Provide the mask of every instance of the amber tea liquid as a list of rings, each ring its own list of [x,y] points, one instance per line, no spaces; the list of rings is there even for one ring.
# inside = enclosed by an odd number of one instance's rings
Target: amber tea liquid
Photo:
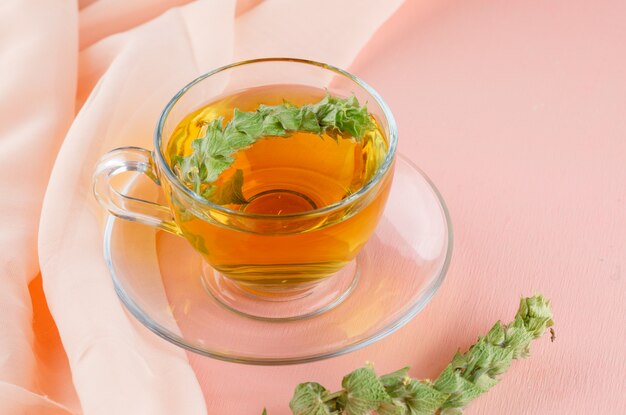
[[[332,275],[353,259],[372,234],[382,212],[391,181],[391,173],[387,175],[359,200],[328,212],[309,212],[335,204],[357,192],[376,175],[387,153],[387,141],[380,128],[366,134],[359,144],[353,137],[334,138],[307,133],[298,133],[285,137],[267,137],[259,140],[249,148],[236,153],[236,162],[218,178],[218,187],[237,170],[242,170],[244,179],[243,193],[248,203],[240,205],[227,205],[230,209],[250,215],[231,215],[203,206],[183,206],[170,191],[166,191],[173,207],[176,220],[184,235],[215,269],[237,282],[265,286],[269,291],[304,285]],[[191,152],[191,142],[204,134],[204,125],[218,117],[223,117],[225,123],[229,121],[235,108],[245,111],[254,111],[260,104],[277,105],[285,100],[297,105],[317,102],[325,96],[325,90],[296,86],[273,86],[246,90],[220,99],[186,116],[179,124],[168,141],[166,153],[170,163],[175,155],[185,156]]]

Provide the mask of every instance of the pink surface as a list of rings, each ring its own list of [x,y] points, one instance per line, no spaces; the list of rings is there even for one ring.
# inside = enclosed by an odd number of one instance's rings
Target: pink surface
[[[95,161],[105,150],[122,145],[148,145],[154,120],[165,100],[196,74],[236,59],[272,54],[291,54],[348,66],[369,35],[393,8],[371,0],[361,11],[326,0],[313,2],[200,0],[161,15],[167,8],[188,2],[181,0],[138,1],[132,7],[120,0],[88,0],[57,2],[25,0],[0,6],[0,90],[2,122],[0,128],[0,413],[5,414],[144,414],[258,414],[265,405],[270,415],[284,415],[295,384],[314,380],[336,389],[343,375],[370,360],[381,374],[411,364],[414,377],[436,377],[458,347],[465,349],[497,319],[512,319],[519,296],[540,292],[553,300],[558,341],[540,340],[533,347],[531,359],[515,363],[499,385],[471,405],[467,414],[626,414],[626,284],[626,48],[626,3],[615,1],[407,1],[348,68],[372,84],[390,104],[400,127],[400,149],[429,174],[447,200],[455,230],[455,252],[448,278],[430,305],[407,326],[371,347],[328,361],[288,367],[254,367],[225,363],[185,353],[153,336],[125,313],[115,297],[101,254],[101,211],[90,196],[90,175]],[[301,20],[295,33],[291,19],[275,19],[278,13],[326,16]],[[341,42],[320,39],[318,22],[323,22]],[[25,144],[29,144],[32,169],[20,169]],[[332,3],[345,6],[329,17],[326,12]]]
[[[427,2],[408,1],[385,25],[350,68],[374,86],[390,104],[400,127],[400,149],[427,172],[442,192],[450,210],[455,231],[455,250],[448,278],[428,308],[404,328],[376,344],[349,355],[322,362],[293,367],[266,368],[237,366],[190,355],[212,413],[249,414],[266,404],[270,414],[284,414],[295,383],[313,380],[337,389],[342,375],[370,360],[380,373],[411,365],[413,376],[435,377],[459,347],[466,348],[497,319],[508,321],[514,314],[519,296],[540,292],[552,299],[556,323],[557,342],[551,343],[546,337],[533,345],[531,359],[515,363],[499,385],[468,407],[466,414],[626,414],[626,240],[626,51],[622,44],[626,36],[626,2],[519,1]]]

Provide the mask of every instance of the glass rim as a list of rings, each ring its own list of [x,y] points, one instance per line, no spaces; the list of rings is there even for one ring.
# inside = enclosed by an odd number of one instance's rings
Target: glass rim
[[[321,215],[337,210],[359,199],[378,183],[385,175],[394,161],[397,146],[398,134],[397,125],[394,117],[389,107],[375,89],[358,77],[346,71],[331,65],[311,60],[282,57],[271,57],[246,60],[229,64],[204,73],[187,84],[170,100],[161,113],[154,134],[154,151],[158,165],[169,181],[186,195],[194,201],[213,210],[232,216],[270,220],[283,220]],[[329,71],[347,78],[367,92],[381,108],[388,127],[388,150],[384,160],[372,178],[355,192],[349,196],[337,202],[319,208],[306,211],[282,215],[255,213],[250,213],[232,209],[212,202],[203,198],[185,185],[172,170],[166,160],[161,147],[163,128],[170,112],[180,99],[195,85],[212,76],[235,67],[266,62],[291,62],[314,66]]]

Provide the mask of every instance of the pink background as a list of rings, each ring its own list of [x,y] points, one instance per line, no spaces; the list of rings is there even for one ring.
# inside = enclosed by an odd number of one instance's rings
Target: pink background
[[[376,344],[345,356],[305,365],[282,367],[242,366],[187,354],[192,370],[181,350],[162,341],[127,315],[114,294],[101,251],[103,213],[92,198],[90,177],[95,162],[106,150],[123,145],[149,145],[155,119],[167,99],[184,83],[210,68],[261,52],[265,55],[299,55],[348,66],[362,43],[399,2],[356,1],[212,0],[71,0],[52,2],[2,0],[0,12],[0,184],[0,413],[5,414],[193,414],[203,412],[202,392],[210,414],[259,414],[265,405],[270,415],[288,414],[287,404],[297,383],[314,380],[337,389],[343,375],[371,360],[381,374],[411,364],[413,377],[436,377],[459,347],[464,350],[497,320],[510,321],[520,296],[539,292],[552,299],[558,340],[551,344],[547,336],[533,344],[531,358],[514,363],[499,385],[468,407],[466,414],[626,414],[626,46],[626,2],[571,0],[494,1],[406,0],[347,69],[371,83],[391,105],[400,127],[400,150],[430,175],[448,203],[454,226],[455,250],[447,279],[429,306],[407,326]],[[319,17],[299,21],[297,37],[287,16],[296,13]],[[23,169],[23,147],[29,145],[29,162],[38,168]],[[316,39],[303,50],[301,39]],[[268,24],[282,13],[282,24]],[[327,30],[319,34],[320,20]]]
[[[400,149],[427,172],[448,202],[455,233],[455,250],[448,277],[430,305],[407,326],[378,343],[346,356],[316,363],[289,367],[248,367],[219,362],[193,355],[189,357],[203,387],[210,413],[253,414],[265,405],[270,414],[284,414],[294,386],[301,381],[318,381],[331,388],[338,388],[342,375],[371,360],[381,374],[411,364],[413,377],[436,377],[459,346],[464,349],[497,320],[508,321],[513,317],[519,296],[540,292],[553,300],[557,340],[541,339],[533,345],[531,358],[515,363],[498,386],[471,404],[466,414],[626,414],[626,159],[626,3],[617,1],[471,1],[409,1],[386,23],[349,69],[373,85],[390,104],[400,127]]]

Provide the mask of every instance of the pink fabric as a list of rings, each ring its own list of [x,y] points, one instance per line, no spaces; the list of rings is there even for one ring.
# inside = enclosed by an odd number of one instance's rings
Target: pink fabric
[[[287,403],[297,382],[315,380],[337,389],[342,375],[370,360],[381,373],[412,364],[415,377],[435,377],[458,347],[466,348],[497,319],[508,320],[515,311],[518,296],[540,291],[552,299],[556,317],[557,341],[539,340],[527,361],[515,363],[499,385],[471,405],[467,414],[626,414],[626,348],[626,192],[626,57],[624,51],[626,3],[615,1],[411,1],[405,3],[353,62],[363,44],[396,7],[398,2],[324,1],[143,1],[94,0],[66,1],[4,0],[0,6],[0,359],[0,414],[257,414],[266,405],[270,415],[288,414]],[[255,367],[225,363],[182,352],[148,332],[125,313],[113,291],[101,254],[102,210],[94,203],[89,187],[93,165],[101,153],[119,145],[150,145],[151,131],[160,108],[178,88],[199,73],[230,61],[262,55],[291,55],[323,60],[348,68],[374,85],[391,105],[400,127],[400,150],[430,174],[448,202],[455,229],[455,252],[448,278],[430,305],[406,327],[372,346],[337,359],[290,367]]]
[[[32,331],[33,311],[28,285],[39,273],[37,250],[37,229],[43,197],[55,156],[73,117],[76,83],[76,56],[77,34],[77,9],[71,2],[5,1],[0,6],[0,139],[0,229],[0,413],[13,414],[22,413],[69,414],[67,405],[55,401],[56,396],[46,397],[51,383],[39,378],[51,358],[58,357],[36,346],[42,334]]]
[[[206,405],[202,390],[183,350],[156,338],[127,314],[116,297],[102,255],[101,223],[105,216],[91,194],[91,177],[96,160],[105,152],[121,145],[151,146],[151,134],[162,106],[185,84],[200,74],[233,61],[259,56],[304,56],[347,66],[383,21],[392,14],[401,2],[347,1],[335,6],[331,0],[302,2],[268,1],[197,0],[125,1],[112,0],[39,2],[32,0],[7,0],[0,6],[1,100],[1,199],[0,274],[0,414],[76,414],[197,414],[216,411],[214,404]],[[357,16],[351,15],[357,4],[367,11]],[[293,27],[293,20],[299,13],[302,26]],[[317,41],[333,44],[330,48],[316,46]],[[222,377],[215,372],[215,383]]]

